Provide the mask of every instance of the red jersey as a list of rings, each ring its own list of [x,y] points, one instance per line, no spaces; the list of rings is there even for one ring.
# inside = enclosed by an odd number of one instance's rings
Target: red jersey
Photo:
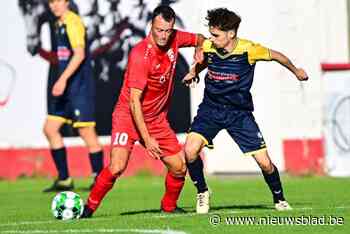
[[[170,39],[170,45],[166,51],[160,50],[152,40],[150,35],[137,44],[131,51],[129,55],[127,68],[125,72],[123,85],[113,116],[118,115],[121,113],[130,115],[131,113],[129,106],[130,92],[130,88],[135,88],[143,90],[143,96],[141,100],[142,109],[145,122],[150,122],[155,118],[160,116],[165,117],[168,112],[170,100],[173,91],[174,81],[173,83],[175,69],[178,56],[178,52],[179,48],[184,47],[195,46],[197,38],[196,34],[175,30]]]

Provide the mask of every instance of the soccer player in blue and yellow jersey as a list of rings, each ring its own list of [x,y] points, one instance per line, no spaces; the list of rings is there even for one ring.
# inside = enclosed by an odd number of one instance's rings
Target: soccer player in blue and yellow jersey
[[[52,89],[52,95],[49,99],[48,110],[48,116],[45,123],[44,132],[49,142],[52,156],[58,172],[58,178],[51,187],[44,190],[46,192],[52,191],[69,190],[73,189],[73,182],[69,175],[67,164],[66,150],[60,133],[60,129],[64,123],[72,124],[73,127],[78,129],[79,134],[87,146],[89,151],[90,161],[95,176],[103,169],[103,153],[102,148],[98,141],[95,129],[95,119],[94,115],[95,109],[95,87],[91,70],[91,66],[86,43],[85,28],[80,17],[69,10],[69,0],[49,0],[49,6],[52,12],[57,18],[55,30],[55,35],[57,42],[57,48],[53,48],[57,51],[59,73]]]
[[[185,150],[188,169],[191,178],[197,188],[197,213],[209,213],[209,194],[203,173],[203,163],[198,154],[204,146],[212,147],[212,140],[220,130],[226,129],[243,153],[253,157],[261,169],[266,182],[272,193],[276,210],[291,210],[290,205],[285,200],[278,170],[269,157],[265,142],[252,113],[253,109],[253,103],[250,91],[253,80],[256,61],[276,61],[291,71],[299,81],[303,81],[308,79],[306,72],[302,69],[296,68],[288,58],[281,53],[244,39],[238,38],[237,33],[241,18],[233,12],[225,8],[219,8],[213,10],[209,10],[207,16],[209,30],[211,37],[203,43],[204,63],[196,65],[184,79],[186,83],[194,81],[197,73],[207,67],[208,71],[205,77],[205,84],[204,97],[193,122],[185,144]]]

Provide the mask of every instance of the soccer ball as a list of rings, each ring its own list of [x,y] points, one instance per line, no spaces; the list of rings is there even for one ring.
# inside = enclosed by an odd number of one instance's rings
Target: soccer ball
[[[51,205],[51,210],[55,218],[62,220],[66,220],[75,219],[79,218],[83,212],[83,201],[79,195],[73,192],[69,191],[64,191],[66,192],[61,192],[56,195],[53,199]]]

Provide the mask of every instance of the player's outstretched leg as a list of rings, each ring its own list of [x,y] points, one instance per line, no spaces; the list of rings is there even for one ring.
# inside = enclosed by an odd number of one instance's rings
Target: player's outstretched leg
[[[279,211],[291,210],[292,208],[291,207],[285,199],[283,191],[282,185],[277,167],[272,163],[268,155],[267,151],[262,151],[262,152],[255,155],[254,156],[254,157],[261,169],[265,180],[271,192],[273,197],[273,201],[275,205],[275,209]]]
[[[90,187],[91,190],[93,186],[96,181],[98,175],[99,175],[103,168],[103,151],[101,145],[99,144],[96,132],[94,126],[91,126],[87,127],[83,127],[79,128],[79,134],[84,141],[89,151],[89,158],[93,174],[93,181]]]
[[[59,131],[64,122],[61,120],[52,119],[48,118],[45,123],[44,128],[44,133],[50,145],[51,151],[51,155],[55,165],[58,172],[58,177],[51,186],[43,190],[43,192],[53,192],[71,190],[74,188],[73,181],[69,176],[67,161],[67,156],[66,149],[64,146],[62,137]]]
[[[167,166],[168,170],[165,180],[165,193],[161,201],[161,208],[162,212],[169,213],[184,213],[185,211],[177,206],[177,202],[184,185],[185,181],[186,171],[186,166],[184,160],[184,155],[183,151],[182,151],[175,155],[164,157],[162,159],[163,163]]]
[[[116,180],[123,172],[126,168],[128,161],[130,153],[128,149],[118,147],[112,149],[111,157],[111,161],[109,166],[104,168],[99,175],[96,180],[96,182],[93,187],[87,200],[87,202],[84,207],[84,211],[81,218],[87,218],[91,217],[98,207],[107,193],[111,190]]]
[[[200,214],[205,214],[209,212],[210,206],[210,195],[205,179],[203,169],[203,162],[199,154],[204,144],[203,140],[199,136],[190,134],[186,140],[185,147],[185,151],[187,166],[189,173],[190,177],[197,189],[197,197],[196,212]]]

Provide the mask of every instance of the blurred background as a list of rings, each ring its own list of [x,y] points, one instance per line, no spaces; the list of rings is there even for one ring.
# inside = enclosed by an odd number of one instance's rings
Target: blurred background
[[[275,63],[258,62],[252,92],[255,105],[254,114],[266,140],[271,157],[281,171],[296,175],[311,175],[350,176],[350,63],[349,17],[350,0],[308,0],[302,2],[291,0],[267,0],[263,1],[251,0],[161,0],[71,0],[71,8],[80,14],[86,26],[97,89],[97,131],[108,155],[109,148],[109,136],[111,128],[111,115],[123,81],[123,75],[129,50],[148,33],[151,12],[159,4],[170,4],[177,13],[176,27],[182,30],[201,33],[209,37],[205,19],[207,10],[218,7],[226,7],[243,17],[237,36],[262,44],[269,48],[283,52],[299,67],[303,67],[309,73],[309,82],[301,83],[287,70]],[[46,99],[51,86],[47,82],[49,76],[55,75],[55,67],[50,64],[49,53],[56,43],[51,36],[54,18],[50,13],[46,0],[13,0],[1,2],[0,26],[2,33],[0,40],[0,177],[13,180],[21,176],[55,176],[54,166],[49,156],[48,146],[42,130],[46,114]],[[202,97],[204,85],[202,80],[196,88],[189,90],[181,84],[181,79],[186,73],[192,61],[193,49],[182,49],[177,66],[176,86],[169,118],[182,143]],[[215,149],[203,152],[207,174],[252,174],[260,171],[252,159],[244,157],[227,133],[223,131],[214,139]],[[68,148],[70,172],[74,177],[89,176],[90,169],[84,144],[68,126],[63,131]],[[126,176],[146,170],[157,176],[163,172],[162,165],[146,156],[139,144],[135,148]]]

